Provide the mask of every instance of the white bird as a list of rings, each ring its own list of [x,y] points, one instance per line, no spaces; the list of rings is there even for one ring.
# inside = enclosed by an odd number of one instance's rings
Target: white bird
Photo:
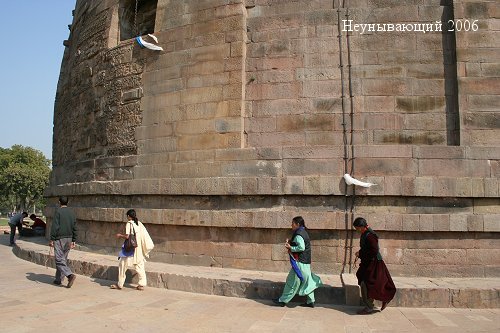
[[[363,182],[356,179],[347,174],[348,173],[344,174],[344,178],[347,185],[356,185],[364,187],[370,187],[376,185],[378,184],[376,184],[367,182]]]

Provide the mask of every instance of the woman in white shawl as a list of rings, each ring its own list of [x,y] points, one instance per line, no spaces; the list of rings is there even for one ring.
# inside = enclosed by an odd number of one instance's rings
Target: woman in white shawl
[[[129,209],[126,214],[128,219],[125,234],[116,234],[116,238],[128,239],[130,234],[136,233],[137,247],[129,252],[125,251],[123,244],[119,254],[118,279],[118,283],[111,285],[111,289],[122,289],[125,281],[127,268],[133,268],[137,273],[139,277],[138,285],[135,289],[140,290],[144,290],[144,288],[147,284],[145,269],[145,258],[149,258],[149,252],[153,249],[154,245],[150,236],[143,224],[138,220],[135,209]]]

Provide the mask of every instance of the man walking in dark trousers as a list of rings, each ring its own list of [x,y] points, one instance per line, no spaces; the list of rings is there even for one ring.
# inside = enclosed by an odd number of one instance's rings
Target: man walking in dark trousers
[[[49,246],[54,247],[54,251],[56,270],[54,284],[61,285],[63,277],[67,277],[68,281],[67,288],[71,288],[76,278],[67,264],[68,255],[71,249],[75,248],[76,235],[76,218],[74,213],[71,209],[67,207],[68,202],[68,198],[62,195],[59,199],[60,208],[56,212],[51,226]]]

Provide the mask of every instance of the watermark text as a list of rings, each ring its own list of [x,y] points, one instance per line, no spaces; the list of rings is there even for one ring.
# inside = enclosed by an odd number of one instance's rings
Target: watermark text
[[[447,32],[462,31],[479,31],[478,20],[466,19],[458,19],[456,20],[449,20],[443,24],[441,21],[436,21],[432,23],[369,23],[363,24],[353,23],[353,20],[342,20],[343,24],[342,31],[357,32],[361,34],[380,32],[419,32],[421,33],[449,31]]]

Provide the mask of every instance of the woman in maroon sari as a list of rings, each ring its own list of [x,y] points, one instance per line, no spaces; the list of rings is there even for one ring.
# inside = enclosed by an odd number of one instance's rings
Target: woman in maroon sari
[[[378,300],[382,302],[382,306],[379,311],[384,310],[387,305],[393,298],[396,292],[396,288],[379,251],[378,238],[376,234],[368,225],[364,218],[358,217],[353,223],[354,228],[361,233],[360,242],[360,250],[355,255],[360,258],[361,262],[356,274],[361,289],[362,299],[365,307],[356,313],[364,315],[376,312],[380,309],[375,307],[374,300]]]

